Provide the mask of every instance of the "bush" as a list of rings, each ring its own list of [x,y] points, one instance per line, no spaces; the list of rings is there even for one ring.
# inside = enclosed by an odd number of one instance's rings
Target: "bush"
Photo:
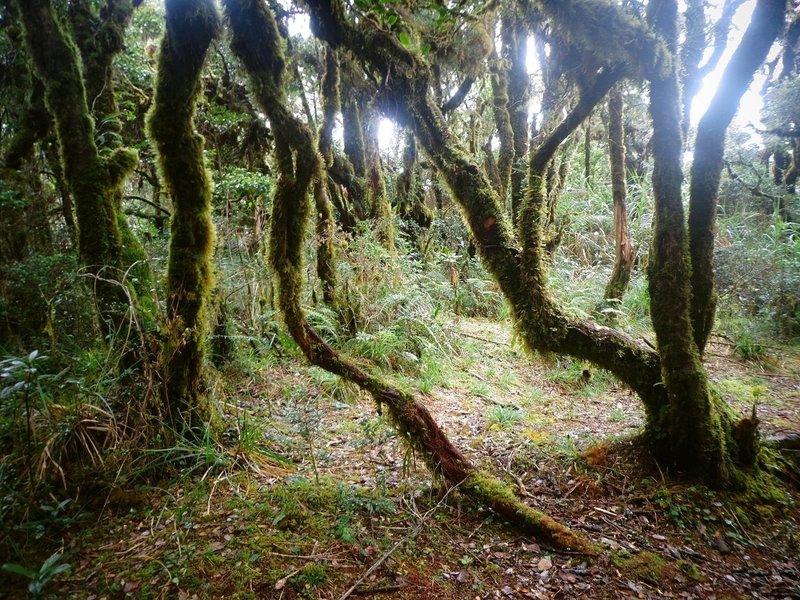
[[[21,261],[0,267],[0,346],[13,351],[19,340],[24,340],[27,345],[36,340],[45,340],[51,345],[60,344],[68,348],[90,346],[98,336],[97,318],[90,288],[80,276],[77,258],[74,254],[47,255],[33,254]]]

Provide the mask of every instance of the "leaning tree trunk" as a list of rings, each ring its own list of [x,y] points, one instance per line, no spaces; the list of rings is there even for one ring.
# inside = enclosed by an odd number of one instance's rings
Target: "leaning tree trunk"
[[[310,210],[308,192],[320,159],[311,132],[287,110],[282,81],[284,65],[273,15],[260,0],[225,0],[224,4],[233,29],[232,47],[247,69],[256,97],[270,120],[276,137],[276,160],[280,175],[275,191],[271,229],[270,260],[279,282],[279,301],[287,326],[303,352],[312,363],[357,383],[370,392],[378,403],[385,405],[393,422],[408,443],[421,454],[432,471],[470,496],[495,510],[522,532],[536,536],[557,548],[591,553],[597,550],[583,538],[520,501],[509,487],[476,469],[452,444],[424,406],[408,394],[387,384],[379,378],[364,371],[325,343],[307,322],[300,304],[303,281],[303,237]]]
[[[611,277],[605,289],[604,299],[608,306],[609,301],[620,300],[626,291],[630,278],[634,256],[628,229],[626,200],[625,159],[623,121],[623,100],[621,83],[612,88],[608,102],[609,123],[608,130],[609,154],[613,203],[615,242],[615,261]]]
[[[545,273],[540,271],[529,275],[499,197],[480,167],[462,150],[445,124],[439,108],[429,94],[431,73],[423,61],[395,39],[391,33],[375,28],[359,28],[347,21],[341,0],[326,0],[309,5],[312,29],[317,36],[333,45],[347,48],[384,75],[384,93],[394,101],[393,106],[413,125],[418,141],[451,190],[462,210],[485,265],[496,279],[509,302],[514,320],[523,340],[531,350],[567,354],[590,361],[614,373],[640,395],[648,413],[657,414],[666,403],[657,353],[624,334],[588,321],[575,319],[560,309],[547,290]],[[539,148],[545,166],[562,141],[581,123],[593,106],[586,102],[576,107]],[[611,85],[620,71],[604,70],[601,84]],[[626,32],[627,39],[636,39],[635,31]],[[525,241],[534,248],[536,243]]]
[[[202,382],[205,337],[208,330],[207,307],[213,285],[213,263],[214,232],[211,217],[211,181],[203,154],[204,140],[195,130],[193,115],[201,89],[201,73],[210,43],[218,33],[219,22],[213,0],[166,0],[166,32],[161,44],[153,109],[148,118],[149,133],[156,145],[161,172],[173,203],[167,285],[168,322],[164,347],[164,401],[170,424],[179,435],[197,436],[212,420],[213,412],[203,393]]]
[[[89,111],[80,65],[79,53],[73,42],[62,30],[48,0],[23,0],[17,2],[25,33],[25,40],[36,74],[43,84],[46,104],[53,117],[66,179],[74,197],[79,231],[79,254],[82,262],[94,277],[93,285],[102,327],[113,336],[127,337],[131,323],[131,299],[122,285],[126,266],[121,259],[122,246],[115,198],[119,198],[124,180],[134,168],[138,159],[135,151],[119,147],[106,156],[101,156],[95,142],[95,127]]]
[[[714,323],[716,304],[713,262],[717,197],[723,163],[725,133],[737,110],[740,99],[751,83],[755,71],[762,64],[784,23],[785,5],[784,0],[760,0],[757,4],[751,22],[724,73],[719,87],[707,111],[699,123],[691,172],[689,228],[692,275],[692,323],[695,343],[702,354]]]

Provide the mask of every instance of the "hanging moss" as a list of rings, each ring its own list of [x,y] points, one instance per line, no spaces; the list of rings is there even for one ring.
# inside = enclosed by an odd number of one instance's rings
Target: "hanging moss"
[[[195,130],[193,117],[200,90],[200,77],[209,45],[219,31],[219,20],[212,0],[166,0],[167,29],[161,44],[153,108],[148,116],[148,129],[158,151],[159,167],[173,204],[167,284],[168,321],[164,351],[164,402],[171,425],[181,435],[199,435],[206,426],[213,423],[214,411],[204,394],[202,373],[208,327],[206,314],[213,285],[213,264],[214,232],[211,217],[211,178],[206,168],[203,152],[204,140]]]

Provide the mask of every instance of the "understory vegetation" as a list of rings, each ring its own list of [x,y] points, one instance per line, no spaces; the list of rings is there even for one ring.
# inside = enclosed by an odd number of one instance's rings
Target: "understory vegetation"
[[[190,43],[186,1],[30,1],[46,12],[75,61],[79,132],[107,181],[104,199],[118,248],[113,260],[88,256],[79,185],[65,139],[66,109],[54,107],[55,85],[38,60],[25,1],[0,1],[0,135],[0,579],[9,598],[329,598],[772,597],[800,595],[797,432],[800,428],[800,208],[791,172],[797,160],[795,67],[769,71],[762,129],[732,124],[713,207],[711,328],[689,351],[700,373],[724,452],[717,470],[693,472],[664,449],[681,454],[667,415],[676,409],[669,351],[654,303],[665,217],[648,113],[648,89],[669,67],[611,68],[562,30],[566,22],[553,3],[502,2],[495,6],[355,1],[341,10],[375,24],[374,56],[358,56],[363,40],[320,8],[243,0],[204,3],[204,39]],[[621,85],[626,168],[616,183],[606,90]],[[423,74],[436,93],[391,88],[383,52]],[[237,9],[267,18],[266,56],[248,56]],[[543,63],[523,77],[530,91],[514,90],[514,66],[525,38]],[[776,39],[776,56],[797,45],[797,15],[784,9],[788,27]],[[611,298],[608,284],[620,270],[621,240],[629,250],[629,278]],[[649,373],[628,375],[602,348],[639,360]],[[521,148],[513,107],[541,95],[543,104],[523,115]],[[601,345],[570,350],[558,336],[576,331]],[[654,18],[635,2],[629,18],[661,35]],[[558,130],[594,93],[594,104],[564,137]],[[690,198],[692,152],[685,152],[683,195]],[[444,141],[437,151],[426,138],[440,119]],[[681,22],[691,36],[692,11],[704,3],[690,2]],[[203,45],[190,69],[179,51]],[[480,178],[481,186],[458,188],[461,173]],[[491,191],[498,218],[481,214]],[[538,174],[535,163],[550,146],[555,149]],[[456,465],[436,462],[443,447]],[[681,247],[689,264],[689,224]],[[542,204],[530,219],[541,182]],[[694,141],[696,119],[683,134]]]

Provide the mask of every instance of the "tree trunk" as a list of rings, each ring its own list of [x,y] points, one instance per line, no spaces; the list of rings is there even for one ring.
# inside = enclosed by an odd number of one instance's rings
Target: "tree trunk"
[[[367,178],[368,204],[371,208],[370,216],[374,222],[375,229],[379,240],[390,254],[396,254],[395,231],[391,205],[387,196],[378,139],[379,113],[372,106],[365,124],[365,133],[367,168]]]
[[[714,266],[713,262],[717,197],[723,163],[725,133],[737,110],[741,97],[749,86],[755,72],[765,59],[784,22],[785,4],[784,0],[759,0],[750,24],[723,75],[720,85],[706,113],[699,123],[691,174],[689,228],[692,275],[692,308],[691,312],[694,340],[701,354],[713,327],[716,309],[716,295],[714,287]]]
[[[225,6],[234,31],[233,46],[247,68],[259,102],[273,124],[276,138],[276,159],[280,172],[274,195],[270,260],[279,280],[279,303],[289,330],[308,359],[314,364],[357,383],[372,394],[377,402],[386,406],[392,420],[410,446],[421,454],[432,471],[470,496],[492,508],[526,534],[534,535],[560,549],[571,549],[586,553],[596,552],[595,548],[584,539],[546,516],[522,503],[507,486],[477,470],[452,444],[424,406],[408,394],[365,372],[327,345],[307,323],[300,304],[303,281],[303,234],[310,209],[308,190],[319,159],[311,132],[286,109],[282,83],[283,62],[273,16],[260,0],[225,0]]]
[[[615,374],[639,394],[645,406],[648,432],[659,461],[714,484],[743,484],[738,467],[752,465],[757,455],[757,435],[753,418],[736,423],[731,408],[710,391],[693,338],[690,317],[689,255],[681,199],[681,162],[680,109],[675,55],[677,7],[675,0],[652,0],[649,13],[661,36],[651,36],[643,26],[625,18],[615,3],[596,4],[569,0],[540,0],[539,5],[578,38],[581,31],[599,33],[591,28],[600,26],[605,33],[584,38],[590,48],[602,38],[604,54],[623,61],[602,68],[582,86],[580,101],[531,156],[528,197],[520,216],[521,251],[517,247],[499,199],[478,167],[458,146],[429,95],[430,72],[425,63],[387,32],[376,28],[355,27],[347,21],[342,0],[320,0],[309,7],[314,34],[332,44],[345,46],[383,76],[384,92],[395,102],[394,106],[414,127],[417,138],[459,202],[487,269],[494,275],[509,303],[523,342],[532,350],[562,353],[593,362]],[[566,315],[548,293],[540,227],[545,199],[544,171],[561,143],[575,130],[612,85],[633,67],[651,79],[651,111],[654,127],[656,214],[650,284],[653,319],[660,351],[658,355],[621,333]],[[606,45],[609,39],[625,39],[625,43],[613,48]]]
[[[508,193],[511,182],[511,176],[514,159],[514,132],[512,128],[509,110],[508,81],[507,65],[506,61],[502,61],[493,53],[491,73],[491,80],[494,117],[499,143],[499,149],[496,163],[500,186],[499,191],[501,202],[504,206],[508,199]]]
[[[672,67],[651,78],[650,109],[654,130],[652,143],[654,160],[653,187],[655,203],[654,235],[649,268],[649,286],[651,302],[651,315],[661,357],[663,377],[670,405],[649,427],[652,432],[663,432],[663,447],[656,441],[662,462],[672,464],[685,473],[715,484],[734,484],[739,479],[741,466],[752,466],[757,454],[756,419],[735,422],[735,415],[725,402],[710,389],[694,336],[690,314],[691,290],[691,265],[681,197],[682,170],[681,165],[682,150],[679,88],[676,69]],[[677,43],[677,0],[657,0],[648,7],[648,18],[674,54]]]
[[[219,21],[212,0],[166,0],[166,32],[161,44],[153,107],[148,119],[149,133],[156,145],[161,172],[173,203],[167,285],[168,322],[164,349],[164,400],[170,424],[179,435],[198,436],[213,420],[214,412],[203,395],[203,367],[206,335],[208,331],[208,305],[213,285],[213,267],[214,233],[211,217],[211,180],[203,156],[204,140],[195,130],[193,114],[201,89],[201,73],[210,43],[218,33]]]
[[[510,198],[513,223],[517,222],[518,214],[525,195],[524,182],[526,174],[526,165],[525,160],[528,150],[528,108],[530,97],[530,88],[526,64],[528,31],[517,4],[509,8],[510,13],[503,21],[503,54],[509,63],[508,82],[508,93],[509,103],[508,110],[511,128],[513,133],[513,163],[510,180]]]
[[[66,178],[74,197],[79,231],[79,256],[95,279],[94,288],[102,327],[114,337],[120,334],[127,339],[130,322],[131,299],[122,285],[125,265],[121,259],[122,243],[119,227],[119,217],[115,201],[120,196],[123,182],[136,165],[137,156],[134,150],[119,148],[106,157],[101,157],[95,143],[95,127],[89,112],[84,85],[79,67],[80,57],[74,44],[59,26],[48,0],[27,0],[18,2],[28,48],[36,74],[43,83],[46,105],[53,116]]]
[[[604,298],[607,305],[609,300],[620,300],[626,291],[630,278],[634,256],[628,230],[626,199],[627,188],[625,178],[625,156],[623,122],[623,108],[622,85],[618,84],[612,88],[608,101],[609,121],[608,131],[609,153],[614,219],[615,243],[615,262],[610,280],[605,289]]]

